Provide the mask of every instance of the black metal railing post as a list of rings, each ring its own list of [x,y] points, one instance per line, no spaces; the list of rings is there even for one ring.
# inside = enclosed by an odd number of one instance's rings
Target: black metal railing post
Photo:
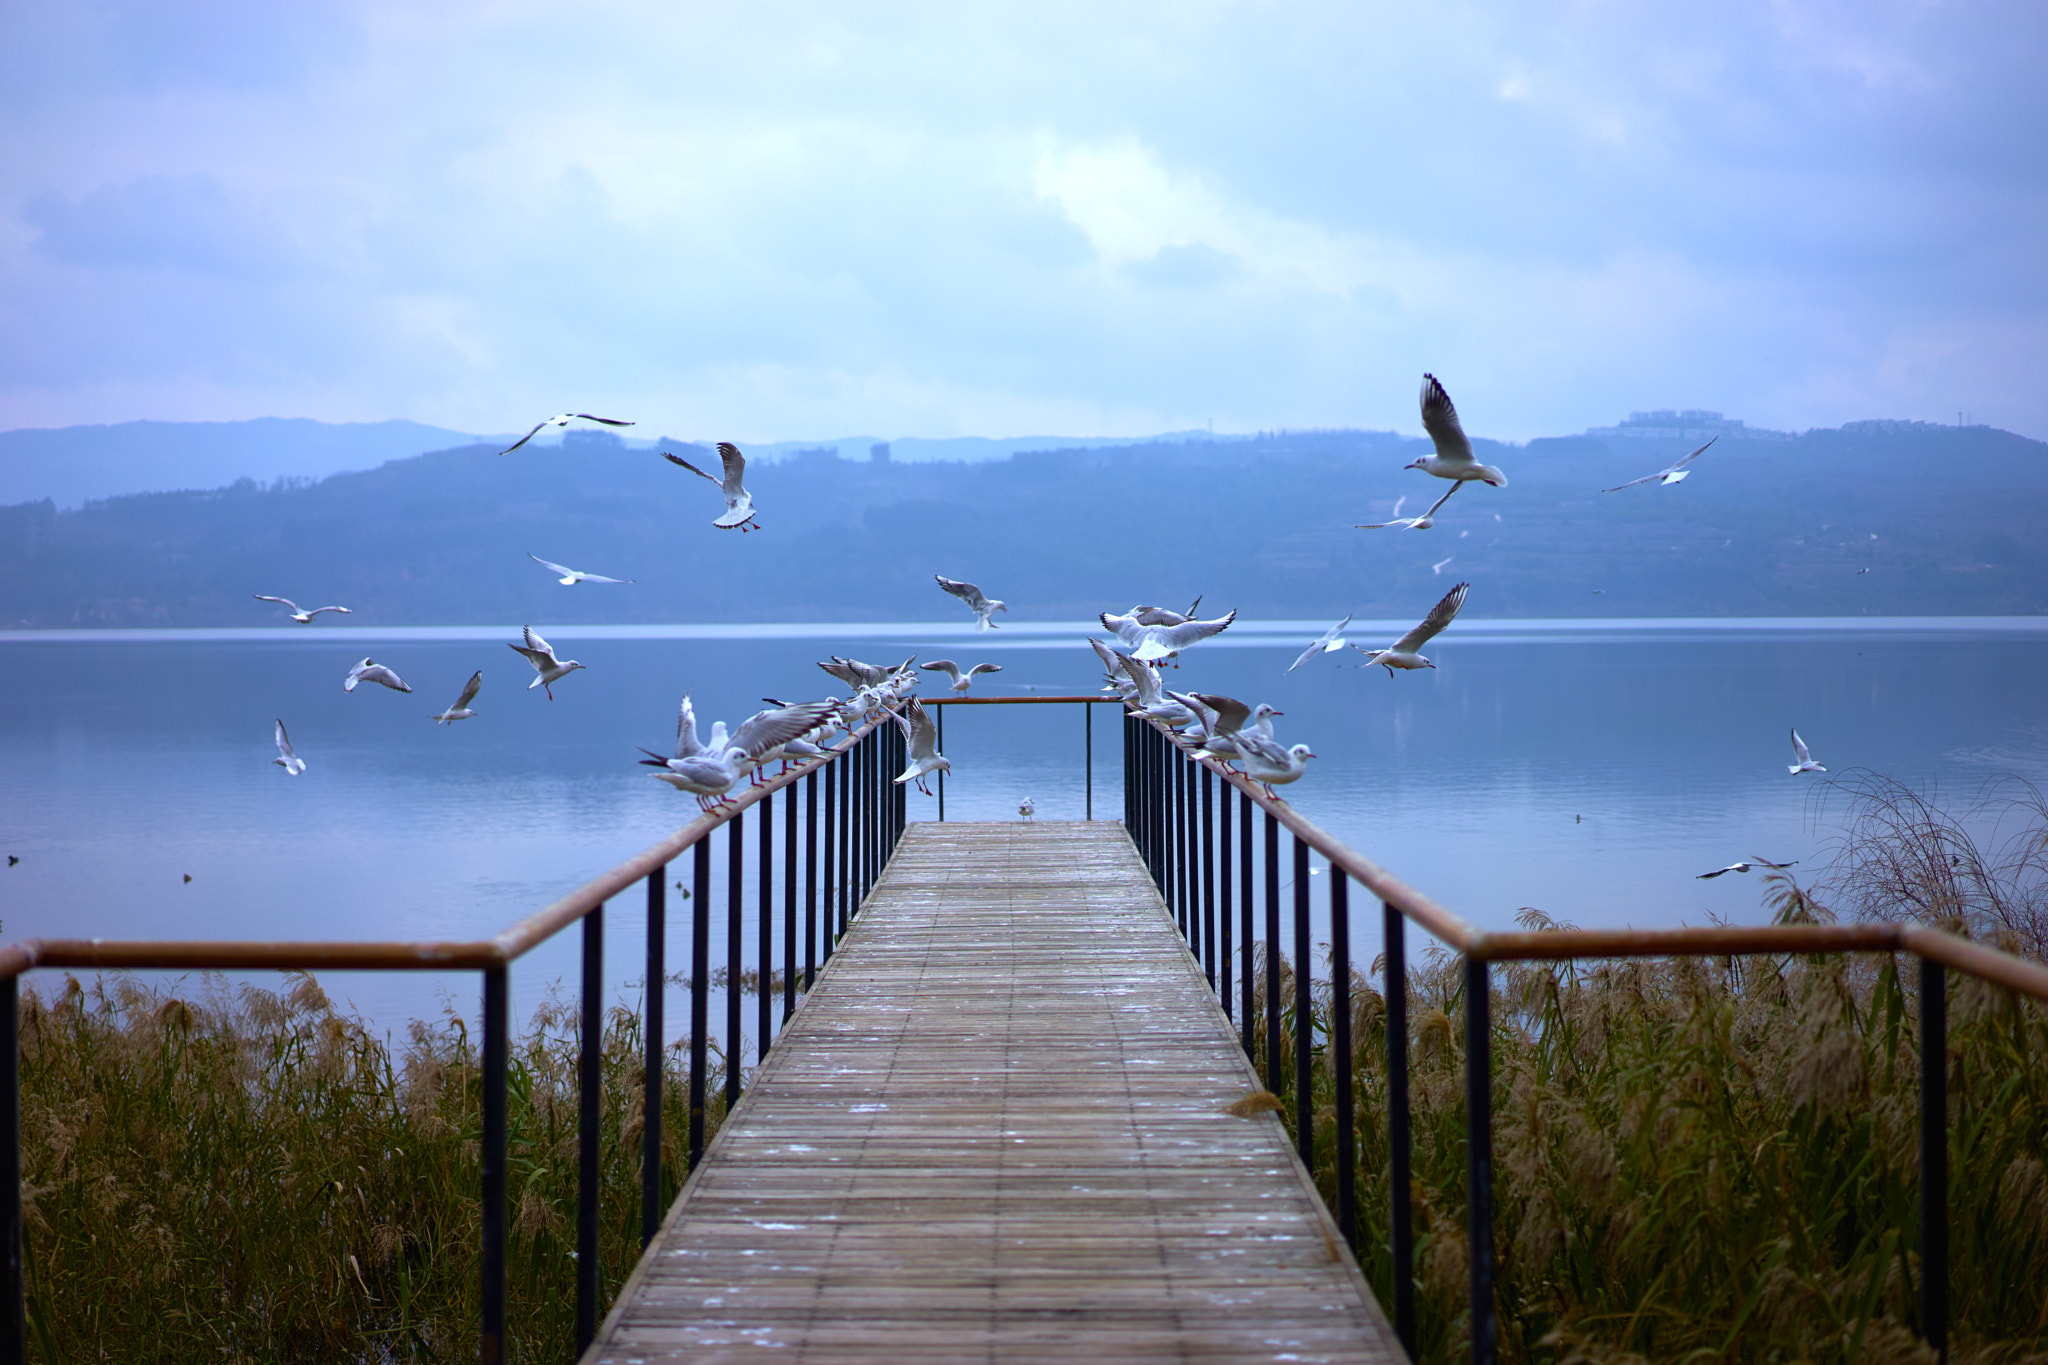
[[[709,936],[711,858],[710,840],[707,834],[693,845],[692,878],[690,1017],[691,1022],[688,1131],[688,1169],[694,1172],[701,1158],[705,1142],[708,1062]]]
[[[807,993],[814,986],[819,956],[818,950],[820,893],[818,880],[820,832],[817,771],[805,776],[804,895],[804,988]]]
[[[758,803],[760,826],[757,836],[757,1026],[757,1062],[764,1061],[769,1050],[774,1018],[772,981],[774,966],[773,947],[774,901],[773,896],[774,804],[772,795]]]
[[[1405,963],[1405,918],[1393,905],[1382,902],[1384,933],[1384,976],[1390,1171],[1390,1239],[1394,1317],[1396,1335],[1411,1358],[1417,1353],[1413,1260],[1411,1117],[1410,1113],[1407,981]]]
[[[1208,986],[1213,994],[1217,984],[1216,923],[1216,889],[1214,853],[1214,774],[1207,764],[1199,764],[1200,774],[1199,851],[1202,912],[1202,957]]]
[[[1083,702],[1082,707],[1084,718],[1084,790],[1085,809],[1084,818],[1090,822],[1093,818],[1093,784],[1092,780],[1093,764],[1092,721],[1093,703]]]
[[[838,860],[835,883],[835,905],[833,935],[835,944],[845,934],[849,921],[854,871],[853,846],[854,829],[852,813],[856,798],[851,765],[841,763],[847,770],[842,774],[839,793],[837,841]]]
[[[1944,1364],[1947,1360],[1948,1274],[1948,1210],[1947,1071],[1945,967],[1926,957],[1920,959],[1921,1147],[1921,1336]]]
[[[783,883],[784,899],[783,952],[783,1022],[787,1022],[795,1008],[797,989],[798,882],[797,867],[798,834],[797,813],[797,783],[793,782],[784,789],[783,813],[784,833]]]
[[[839,765],[836,761],[826,764],[824,771],[824,798],[822,832],[823,851],[822,864],[823,876],[822,893],[820,897],[822,914],[821,937],[822,943],[821,958],[829,964],[836,942],[833,925],[835,900],[834,882],[837,865],[835,843],[837,832],[837,786]]]
[[[744,812],[734,812],[726,824],[727,844],[726,1000],[724,1054],[726,1064],[725,1111],[728,1116],[739,1098],[743,1055],[741,995],[743,912],[743,878]]]
[[[944,735],[946,706],[941,705],[933,708],[935,716],[935,742],[939,753],[943,756],[945,740]],[[945,822],[945,772],[942,768],[935,773],[936,781],[937,817],[939,822]]]
[[[598,1271],[599,1159],[603,993],[603,907],[602,903],[583,916],[581,975],[581,1030],[578,1084],[578,1174],[575,1348],[581,1353],[595,1335],[598,1317]]]
[[[508,970],[502,966],[486,968],[482,973],[483,1076],[481,1152],[480,1359],[484,1365],[503,1365],[507,1358],[506,1313],[507,1161],[509,1029]]]
[[[1122,717],[1122,757],[1121,768],[1123,775],[1123,819],[1126,831],[1137,842],[1136,798],[1138,771],[1133,755],[1135,722],[1126,711]]]
[[[1334,1062],[1337,1219],[1347,1244],[1355,1246],[1357,1236],[1355,1181],[1356,1156],[1354,1132],[1351,967],[1349,934],[1348,875],[1331,863],[1329,897],[1332,987],[1331,1006],[1332,1029],[1329,1055]]]
[[[665,940],[667,864],[656,867],[647,878],[646,982],[643,1006],[643,1099],[641,1237],[643,1250],[657,1232],[662,1213],[661,1202],[663,1071],[665,1021]]]
[[[1255,985],[1254,878],[1253,802],[1248,795],[1241,794],[1239,802],[1239,873],[1241,941],[1240,945],[1241,1017],[1242,1046],[1248,1060],[1254,1060]]]
[[[1305,1167],[1313,1168],[1313,1075],[1312,947],[1310,926],[1309,845],[1297,835],[1292,836],[1293,860],[1293,916],[1295,968],[1292,1039],[1294,1054],[1294,1083],[1298,1150]]]
[[[1497,1337],[1493,1298],[1494,1258],[1492,1215],[1492,1181],[1489,975],[1486,960],[1466,957],[1465,980],[1468,1155],[1467,1190],[1469,1227],[1470,1281],[1469,1327],[1472,1365],[1493,1365],[1497,1357]]]
[[[25,1282],[22,1243],[22,1202],[20,1120],[19,977],[9,974],[0,985],[0,1238],[4,1238],[5,1272],[5,1321],[0,1323],[0,1365],[24,1365],[26,1357]]]
[[[1266,960],[1265,968],[1266,1088],[1275,1094],[1281,1082],[1280,1007],[1280,907],[1278,823],[1270,811],[1264,811],[1264,872]]]
[[[1232,877],[1233,873],[1231,805],[1233,788],[1229,782],[1219,782],[1219,804],[1217,838],[1220,865],[1218,870],[1219,902],[1217,919],[1220,936],[1220,947],[1217,963],[1217,984],[1220,1003],[1226,1019],[1233,1017],[1235,1003],[1232,994],[1233,916]]]

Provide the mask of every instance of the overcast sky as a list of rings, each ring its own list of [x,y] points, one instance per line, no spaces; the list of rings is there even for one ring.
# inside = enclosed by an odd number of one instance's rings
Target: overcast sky
[[[553,4],[0,1],[0,428],[163,418],[411,419],[472,432],[516,430],[565,407],[639,419],[645,434],[760,440],[834,436],[1073,435],[1339,426],[1419,430],[1414,394],[1424,369],[1444,379],[1473,433],[1520,440],[1613,422],[1632,408],[1692,405],[1791,430],[1866,417],[1972,419],[2047,438],[2048,7],[2040,4],[1171,3]]]

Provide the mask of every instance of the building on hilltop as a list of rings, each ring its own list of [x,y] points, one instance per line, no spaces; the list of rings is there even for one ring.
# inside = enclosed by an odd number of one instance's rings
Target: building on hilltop
[[[1584,435],[1600,439],[1706,440],[1719,436],[1748,440],[1787,441],[1794,439],[1793,433],[1748,427],[1742,420],[1725,418],[1721,412],[1697,409],[1675,410],[1632,411],[1625,422],[1609,427],[1588,429]]]

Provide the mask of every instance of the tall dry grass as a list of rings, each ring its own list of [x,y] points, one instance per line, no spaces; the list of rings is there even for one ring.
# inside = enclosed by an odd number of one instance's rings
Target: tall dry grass
[[[189,1362],[458,1360],[474,1357],[478,1315],[481,1048],[458,1016],[412,1025],[409,1041],[396,1050],[335,1009],[312,977],[296,975],[281,994],[214,983],[197,1000],[163,995],[119,976],[85,987],[71,978],[50,1001],[26,990],[21,1003],[22,1119],[31,1350],[46,1361]],[[549,1004],[513,1044],[509,1073],[508,1324],[513,1360],[560,1361],[572,1356],[578,1040],[574,1008]],[[603,1038],[601,1281],[608,1300],[637,1258],[644,1059],[636,1015],[613,1008]],[[673,1197],[682,1173],[687,1057],[676,1047],[664,1065],[665,1199]],[[723,1116],[715,1077],[710,1125]]]

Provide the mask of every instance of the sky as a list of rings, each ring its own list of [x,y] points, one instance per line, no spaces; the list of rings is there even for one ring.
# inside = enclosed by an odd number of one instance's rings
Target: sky
[[[1263,0],[983,3],[332,3],[1,0],[0,429],[155,419],[409,419],[466,432],[509,432],[565,408],[635,419],[648,434],[763,441],[869,433],[885,438],[1347,427],[1417,431],[1421,372],[1444,379],[1473,434],[1517,441],[1608,424],[1639,408],[1700,407],[1785,430],[1873,417],[1976,421],[2048,438],[2048,81],[2048,8],[2035,3],[1270,3]]]

